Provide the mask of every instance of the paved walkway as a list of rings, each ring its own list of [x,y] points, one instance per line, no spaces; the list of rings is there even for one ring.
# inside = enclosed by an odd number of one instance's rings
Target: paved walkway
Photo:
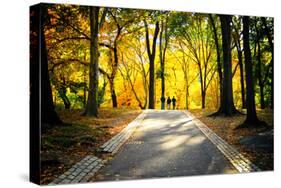
[[[101,146],[101,151],[113,154],[118,153],[109,161],[104,161],[94,156],[87,156],[53,181],[50,185],[94,181],[135,179],[198,175],[231,173],[261,171],[257,167],[235,149],[218,136],[204,124],[187,111],[167,110],[146,110],[141,114],[118,134]]]
[[[121,180],[130,179],[149,178],[197,175],[227,173],[236,173],[237,170],[222,153],[205,135],[198,127],[191,116],[189,116],[182,111],[162,111],[152,110],[147,112],[146,116],[142,123],[138,127],[132,137],[116,155],[99,173],[96,178],[96,180]]]

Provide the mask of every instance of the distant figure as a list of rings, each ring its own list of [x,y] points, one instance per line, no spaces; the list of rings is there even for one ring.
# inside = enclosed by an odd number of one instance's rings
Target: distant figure
[[[175,110],[176,102],[176,100],[174,96],[173,96],[172,100],[173,110]]]
[[[165,109],[165,97],[163,95],[161,98],[161,109]]]
[[[167,109],[170,110],[170,107],[171,101],[170,97],[168,97],[167,102]]]

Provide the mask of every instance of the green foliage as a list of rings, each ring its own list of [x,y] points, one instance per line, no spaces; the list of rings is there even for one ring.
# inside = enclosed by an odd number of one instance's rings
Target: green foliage
[[[75,144],[78,142],[74,140],[74,139],[70,137],[66,137],[60,136],[61,137],[53,136],[49,136],[45,138],[44,137],[44,142],[41,144],[44,146],[46,146],[51,147],[49,146],[55,147],[53,146],[57,145],[64,147],[70,147],[70,146]]]
[[[165,72],[163,75],[163,70],[162,72],[161,68],[158,68],[156,71],[156,77],[157,79],[161,79],[162,75],[165,77],[168,77],[169,75],[169,74]]]
[[[41,141],[42,145],[41,143],[42,150],[52,150],[58,148],[63,148],[67,149],[67,148],[77,144],[80,143],[93,143],[96,141],[96,137],[103,135],[104,133],[101,128],[92,128],[86,125],[72,124],[74,125],[68,126],[62,126],[56,127],[51,130],[50,129],[50,133],[42,137]]]
[[[105,100],[105,94],[107,82],[106,83],[104,79],[104,82],[102,86],[103,87],[99,87],[98,92],[98,105],[100,106]]]
[[[90,135],[84,135],[80,137],[79,136],[79,140],[80,144],[82,142],[89,142],[94,143],[96,140],[96,138]]]
[[[143,10],[116,8],[100,8],[105,11],[106,15],[99,34],[99,67],[101,71],[99,75],[98,100],[98,105],[106,106],[111,104],[111,98],[110,89],[106,83],[109,79],[113,79],[118,104],[122,103],[123,98],[131,98],[133,106],[139,106],[138,100],[134,99],[129,80],[133,82],[133,87],[140,90],[136,90],[139,100],[143,101],[147,98],[148,76],[147,68],[148,58],[146,54],[145,32],[144,21],[148,24],[150,35],[155,26],[157,20],[164,31],[162,40],[167,36],[168,42],[163,41],[162,45],[168,43],[167,51],[165,59],[165,66],[166,88],[173,86],[171,93],[178,93],[179,97],[184,96],[186,91],[180,92],[179,84],[174,83],[187,77],[188,85],[190,101],[194,104],[200,103],[200,83],[207,88],[209,82],[210,84],[209,91],[206,91],[206,101],[210,104],[216,103],[214,99],[215,91],[220,89],[215,79],[217,75],[213,74],[217,69],[214,38],[208,14],[153,10]],[[44,11],[48,12],[46,19],[45,33],[48,51],[49,71],[54,100],[57,109],[63,109],[68,100],[72,109],[84,108],[88,93],[89,75],[90,49],[89,41],[90,31],[89,7],[72,5],[50,5],[45,7]],[[271,49],[262,17],[251,17],[250,28],[250,46],[252,54],[254,79],[257,98],[259,98],[259,71],[264,81],[264,93],[265,103],[268,103],[270,96],[273,71],[270,64],[272,58]],[[232,16],[232,57],[233,65],[236,65],[238,57],[234,42],[240,40],[243,51],[241,16]],[[236,103],[239,107],[240,93],[239,78],[239,67],[233,79]],[[157,40],[156,47],[155,79],[159,79],[163,74],[158,64],[160,42]],[[221,25],[217,15],[212,15],[217,32],[219,44],[221,42]],[[258,38],[261,46],[261,59],[262,63],[259,70],[257,58],[256,45]],[[269,33],[273,40],[273,18],[264,18],[269,29]],[[189,64],[188,69],[183,70],[179,67],[172,69],[175,59],[182,65]],[[160,90],[160,84],[156,80],[156,90]],[[127,66],[130,80],[124,73]],[[202,82],[199,75],[190,72],[199,73],[201,68]],[[123,71],[123,79],[120,75],[119,71]],[[222,57],[222,45],[219,49]],[[102,18],[103,10],[98,17]]]

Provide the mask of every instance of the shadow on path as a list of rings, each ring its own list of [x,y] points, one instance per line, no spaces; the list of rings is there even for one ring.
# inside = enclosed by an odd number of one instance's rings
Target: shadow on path
[[[149,111],[145,119],[135,132],[131,139],[121,150],[99,173],[95,179],[96,181],[109,180],[122,180],[146,178],[171,177],[176,176],[202,175],[209,174],[234,173],[237,172],[218,149],[214,146],[194,124],[191,118],[181,111],[174,110],[176,111]]]

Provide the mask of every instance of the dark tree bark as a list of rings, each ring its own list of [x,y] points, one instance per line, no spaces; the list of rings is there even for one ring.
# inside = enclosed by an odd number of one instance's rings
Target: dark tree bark
[[[113,50],[114,54],[114,60],[113,64],[112,68],[113,67],[111,75],[111,79],[109,80],[110,86],[111,96],[112,100],[112,104],[113,108],[117,108],[117,98],[115,90],[114,80],[117,72],[118,64],[119,64],[118,61],[118,57],[117,44],[117,40],[121,32],[121,30],[120,30],[117,35],[114,42],[114,46]]]
[[[257,62],[258,60],[257,69],[257,74],[260,94],[260,108],[263,109],[265,108],[264,93],[264,83],[262,77],[262,69],[261,71],[262,67],[261,57],[261,53],[259,37],[258,35],[257,38],[258,36],[257,41]]]
[[[84,80],[83,95],[83,104],[85,109],[86,109],[87,101],[86,95],[87,91],[87,88],[86,75],[87,77],[86,72],[86,67],[84,66],[83,80]],[[85,54],[84,59],[86,62],[86,56]]]
[[[264,17],[260,18],[262,19],[263,27],[264,25],[266,35],[268,39],[268,43],[269,43],[272,56],[272,58],[269,66],[271,66],[272,70],[272,80],[270,84],[271,84],[271,107],[273,110],[274,106],[274,81],[273,83],[274,75],[274,54],[273,37],[273,32],[272,30],[272,35],[269,28],[267,24],[266,18]]]
[[[246,108],[245,93],[244,75],[244,71],[243,56],[242,48],[240,38],[240,32],[238,28],[233,23],[235,32],[235,36],[234,43],[237,51],[238,57],[238,62],[240,73],[240,79],[241,91],[241,95],[242,109],[244,109]]]
[[[60,96],[63,101],[65,109],[70,109],[71,105],[70,101],[67,96],[66,94],[67,90],[68,89],[64,86],[61,86],[61,88],[58,88],[58,91]]]
[[[150,46],[149,34],[148,25],[146,21],[144,21],[146,37],[146,40],[147,52],[149,59],[150,64],[149,69],[149,104],[148,108],[150,109],[154,109],[155,107],[155,99],[154,95],[155,85],[155,67],[154,63],[156,51],[156,42],[159,31],[159,21],[156,21],[155,26],[154,34],[152,44],[152,50]]]
[[[162,101],[162,97],[164,100],[165,96],[165,83],[164,70],[165,72],[164,67],[165,69],[164,63],[163,52],[162,53],[163,43],[162,45],[163,41],[163,35],[164,25],[162,20],[161,22],[161,27],[159,39],[160,40],[159,49],[160,64],[161,72],[161,109],[165,109],[165,100]]]
[[[240,43],[238,47],[237,45],[238,60],[240,72],[240,77],[241,93],[242,109],[245,109],[246,108],[245,93],[244,75],[243,57],[241,48]]]
[[[233,102],[233,98],[232,77],[232,70],[231,49],[231,25],[230,25],[232,17],[228,15],[220,15],[221,27],[222,37],[223,57],[223,91],[222,89],[223,98],[219,111],[212,115],[218,115],[231,116],[237,113],[238,112],[235,107]]]
[[[60,119],[55,111],[53,101],[52,93],[49,76],[48,65],[48,61],[46,45],[45,37],[44,32],[44,28],[46,16],[47,13],[45,7],[42,7],[41,10],[42,10],[41,14],[40,35],[40,42],[41,46],[39,54],[41,54],[40,58],[41,68],[41,78],[39,78],[41,82],[41,117],[42,123],[46,124],[51,125],[62,123]]]
[[[161,99],[165,98],[165,62],[166,52],[168,45],[168,33],[167,29],[169,28],[167,26],[168,18],[166,14],[166,19],[165,21],[161,20],[161,27],[159,39],[160,42],[159,47],[160,66],[161,70]],[[162,100],[161,101],[161,109],[165,109],[165,100],[163,103]],[[163,34],[164,36],[164,41],[163,38]]]
[[[243,34],[244,54],[245,61],[246,79],[246,98],[247,114],[246,121],[245,119],[244,125],[252,126],[256,127],[258,125],[259,121],[257,117],[255,104],[254,91],[253,81],[252,64],[251,54],[249,42],[249,17],[247,16],[243,16]]]
[[[112,107],[115,108],[117,107],[117,99],[115,89],[114,83],[114,79],[109,79],[110,90],[111,94],[112,103]]]
[[[99,61],[98,63],[99,58],[98,45],[98,41],[99,21],[98,22],[99,14],[99,7],[90,7],[90,30],[91,34],[90,49],[90,59],[89,80],[89,86],[88,97],[86,113],[87,116],[98,116],[98,67]]]
[[[202,98],[201,96],[202,109],[206,108],[205,107],[205,102],[206,94],[204,90],[202,90],[201,92]]]
[[[223,93],[222,89],[223,91],[222,74],[222,67],[221,62],[220,47],[218,38],[217,29],[212,15],[210,13],[209,15],[210,21],[213,31],[214,38],[215,42],[216,49],[217,65],[217,71],[219,78],[220,94],[220,104],[222,104],[223,97],[222,93]]]

